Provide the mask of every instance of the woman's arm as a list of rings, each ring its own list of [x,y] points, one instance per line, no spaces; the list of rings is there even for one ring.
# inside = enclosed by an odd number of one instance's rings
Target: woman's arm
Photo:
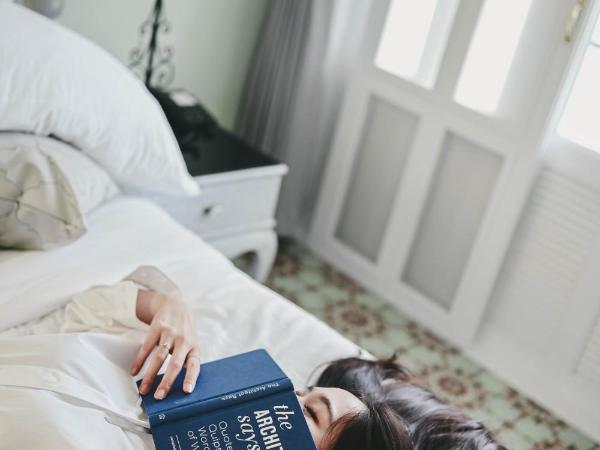
[[[193,391],[200,369],[200,353],[196,330],[192,313],[176,285],[157,269],[147,266],[143,266],[126,278],[154,290],[138,290],[136,305],[136,315],[139,320],[150,325],[148,333],[131,367],[131,372],[133,376],[139,372],[145,361],[149,361],[148,370],[140,385],[140,393],[144,394],[148,393],[160,368],[163,364],[170,351],[172,356],[162,380],[154,394],[154,398],[161,399],[166,397],[183,366],[187,369],[183,385],[183,391],[189,393]]]

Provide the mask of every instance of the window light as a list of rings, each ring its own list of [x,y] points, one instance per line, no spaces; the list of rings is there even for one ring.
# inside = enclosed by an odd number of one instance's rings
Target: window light
[[[455,93],[455,99],[458,103],[480,112],[491,114],[497,110],[510,69],[526,20],[532,0],[487,0],[484,5],[479,19],[476,28]]]

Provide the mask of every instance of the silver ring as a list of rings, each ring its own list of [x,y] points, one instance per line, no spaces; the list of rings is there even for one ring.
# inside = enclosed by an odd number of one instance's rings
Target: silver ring
[[[160,344],[160,347],[164,348],[167,352],[169,352],[171,348],[171,344],[169,343],[165,342]]]

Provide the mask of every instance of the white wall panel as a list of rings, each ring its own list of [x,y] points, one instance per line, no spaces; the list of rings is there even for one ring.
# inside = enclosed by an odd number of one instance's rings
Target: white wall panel
[[[484,215],[490,200],[502,163],[501,157],[461,137],[448,133],[442,146],[442,152],[420,223],[402,279],[410,285],[445,307],[450,306],[466,265]]]
[[[418,122],[416,116],[373,96],[368,107],[367,119],[364,126],[342,210],[338,222],[336,237],[343,242],[366,257],[374,261],[377,257],[381,241],[383,237],[390,213],[390,205],[393,204],[406,159],[413,142]]]

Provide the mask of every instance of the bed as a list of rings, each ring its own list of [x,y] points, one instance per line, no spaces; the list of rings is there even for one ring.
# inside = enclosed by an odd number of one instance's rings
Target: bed
[[[168,214],[148,200],[120,195],[92,212],[88,220],[88,232],[72,244],[49,251],[0,251],[0,336],[43,333],[41,317],[66,303],[70,296],[93,285],[115,283],[142,264],[156,265],[180,286],[197,317],[204,361],[211,360],[255,348],[266,348],[297,385],[305,385],[314,369],[323,363],[337,358],[360,355],[361,350],[328,326],[272,291],[256,282],[239,270],[227,259],[195,235],[175,222]]]
[[[258,348],[266,348],[297,386],[306,386],[325,362],[362,353],[360,349],[323,323],[241,272],[224,256],[174,220],[148,197],[159,194],[183,197],[203,194],[188,172],[174,136],[161,109],[142,82],[112,56],[80,36],[16,4],[0,1],[0,216],[0,247],[20,250],[0,250],[0,384],[5,396],[0,401],[2,444],[18,448],[107,448],[153,448],[147,438],[125,433],[101,411],[130,410],[139,397],[127,368],[143,338],[119,340],[98,337],[93,331],[73,335],[59,334],[61,315],[72,296],[92,286],[116,283],[142,265],[155,265],[180,287],[196,318],[203,362]],[[138,408],[119,417],[139,417],[142,409]],[[110,370],[100,371],[98,363],[101,354]],[[118,344],[118,354],[107,351],[106,343]],[[97,347],[85,345],[93,340],[105,343]],[[87,403],[96,406],[80,414]],[[74,371],[60,370],[63,362]],[[118,309],[114,304],[107,317]]]

